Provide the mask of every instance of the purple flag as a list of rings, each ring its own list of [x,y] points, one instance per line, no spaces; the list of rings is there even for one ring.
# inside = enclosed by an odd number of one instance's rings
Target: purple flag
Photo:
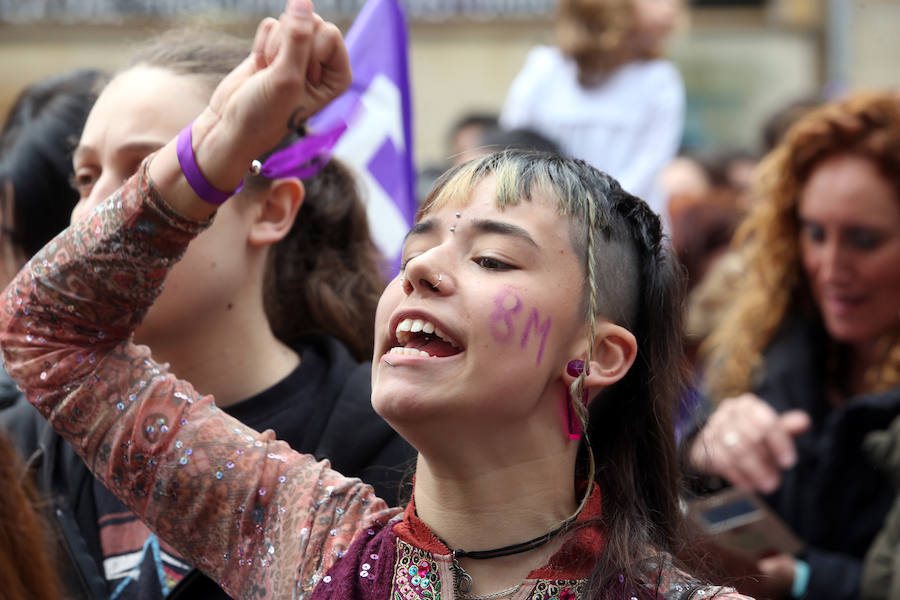
[[[335,146],[333,154],[351,167],[360,180],[366,202],[370,228],[375,242],[394,267],[398,264],[403,239],[413,222],[417,205],[415,194],[415,174],[412,155],[411,103],[408,70],[406,18],[398,0],[368,0],[345,37],[353,73],[353,82],[349,90],[332,102],[308,122],[311,132],[327,132],[346,123],[347,127]]]

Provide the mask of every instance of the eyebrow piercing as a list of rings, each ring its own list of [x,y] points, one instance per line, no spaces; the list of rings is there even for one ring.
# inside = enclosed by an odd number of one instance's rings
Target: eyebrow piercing
[[[455,216],[458,220],[461,216],[461,212],[456,212],[455,215]]]

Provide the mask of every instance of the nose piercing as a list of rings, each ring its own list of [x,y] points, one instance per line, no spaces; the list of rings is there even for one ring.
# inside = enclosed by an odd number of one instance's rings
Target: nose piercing
[[[432,290],[437,290],[440,285],[442,281],[442,273],[439,273],[439,275],[436,283],[432,284],[429,282],[430,287],[431,285]]]

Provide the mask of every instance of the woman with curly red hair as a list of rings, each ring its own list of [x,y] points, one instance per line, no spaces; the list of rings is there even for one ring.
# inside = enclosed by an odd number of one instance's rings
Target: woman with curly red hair
[[[868,462],[861,443],[867,432],[885,427],[900,411],[900,101],[894,94],[862,94],[817,110],[800,120],[760,166],[758,201],[736,239],[747,270],[733,307],[708,342],[707,388],[717,407],[688,449],[689,462],[700,472],[721,477],[736,486],[765,493],[770,504],[806,543],[803,557],[780,556],[762,561],[759,568],[779,583],[782,594],[820,598],[852,598],[857,596],[861,560],[892,502],[893,494],[889,481]]]

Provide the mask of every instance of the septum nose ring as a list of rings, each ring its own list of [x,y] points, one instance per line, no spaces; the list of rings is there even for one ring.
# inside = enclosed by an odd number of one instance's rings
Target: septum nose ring
[[[430,287],[431,285],[432,290],[437,290],[440,285],[442,282],[442,273],[439,273],[438,278],[436,283],[432,284],[429,282]]]

